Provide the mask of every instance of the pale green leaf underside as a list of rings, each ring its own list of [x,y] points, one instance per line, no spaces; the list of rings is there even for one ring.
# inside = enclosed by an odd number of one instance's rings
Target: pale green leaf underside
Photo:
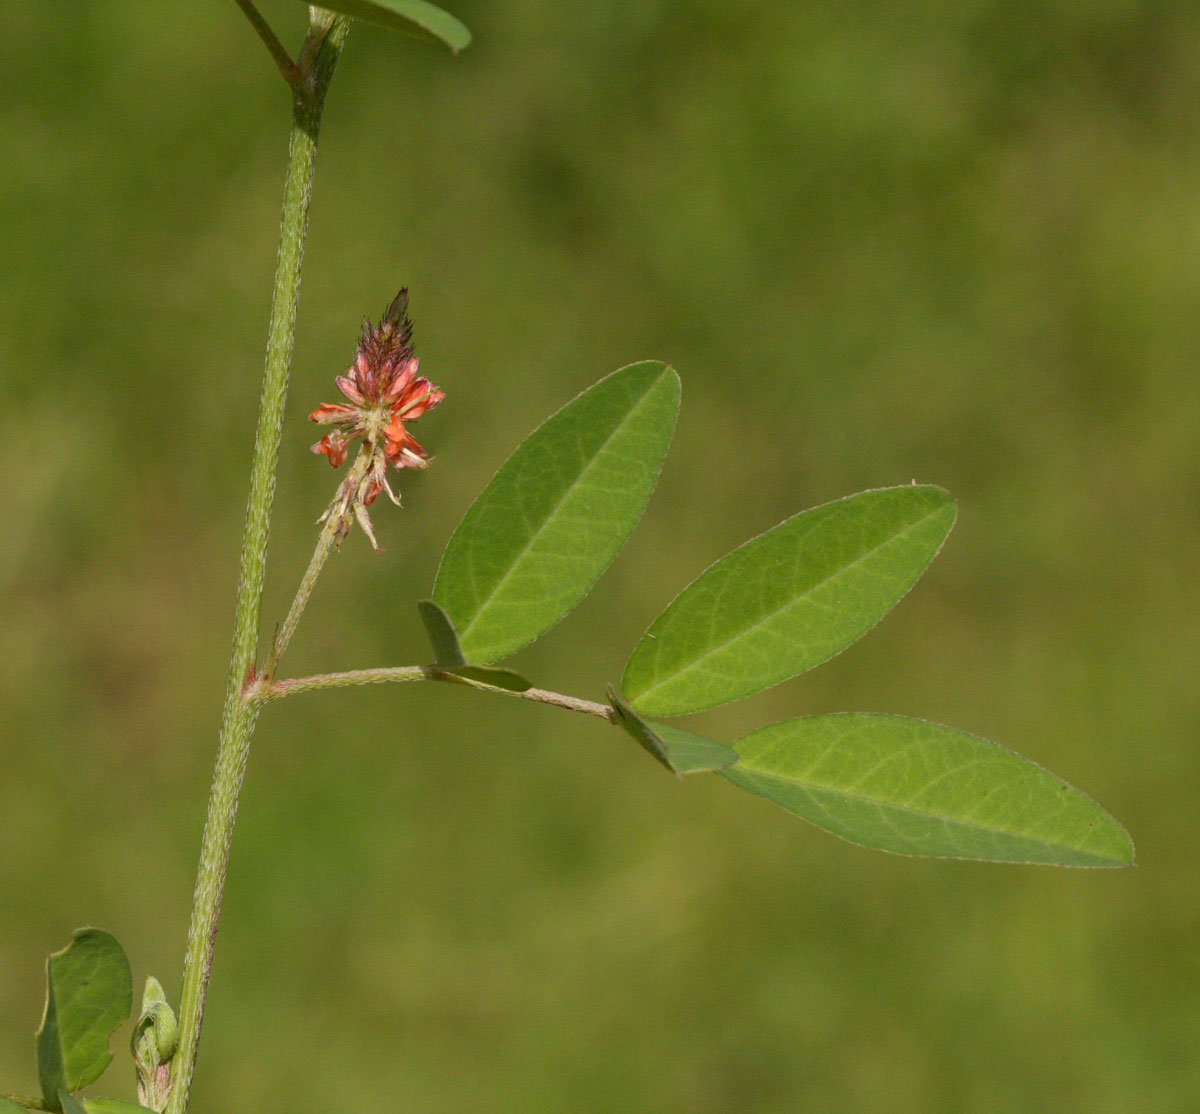
[[[619,550],[640,517],[654,488],[672,432],[679,402],[679,382],[674,370],[658,362],[643,362],[616,371],[584,392],[545,422],[519,446],[472,505],[449,542],[438,572],[432,598],[447,614],[458,633],[462,654],[472,663],[489,664],[513,652],[556,624],[583,598]]]
[[[132,984],[129,964],[121,945],[110,934],[94,928],[77,929],[70,945],[47,959],[47,998],[43,1022],[37,1036],[38,1073],[46,1100],[55,1106],[60,1090],[75,1091],[97,1079],[113,1057],[107,1046],[110,1033],[129,1016],[132,1004]]]
[[[719,742],[662,723],[650,723],[650,727],[666,747],[672,767],[681,774],[719,770],[732,766],[739,758],[733,749]]]
[[[870,630],[910,589],[937,552],[954,522],[955,508],[948,494],[938,487],[911,485],[868,491],[805,511],[751,540],[711,566],[670,604],[636,646],[623,674],[623,691],[633,708],[648,715],[682,715],[743,698],[824,662]]]
[[[456,53],[468,46],[472,38],[469,29],[451,14],[424,0],[322,0],[321,7],[370,22],[397,31],[440,42]]]
[[[457,633],[444,610],[431,600],[422,600],[417,603],[419,613],[434,651],[436,664],[443,667],[450,668],[466,664],[458,639]]]
[[[615,723],[641,746],[648,753],[669,772],[678,773],[672,763],[666,745],[644,720],[626,703],[620,699],[610,686],[608,693],[610,704],[616,716]]]
[[[1049,772],[1001,746],[965,732],[921,720],[889,715],[836,714],[793,719],[752,732],[734,743],[740,762],[722,773],[730,782],[767,798],[816,825],[856,844],[903,854],[1084,867],[1128,866],[1133,861],[1133,845],[1125,829],[1093,801]]]
[[[610,704],[616,714],[616,724],[625,731],[657,761],[670,771],[677,774],[713,771],[733,765],[737,760],[737,752],[722,743],[663,724],[649,722],[639,715],[609,687],[608,692]]]
[[[28,1108],[7,1098],[0,1096],[0,1114],[29,1114]]]
[[[533,686],[529,680],[512,670],[465,664],[443,669],[443,673],[448,677],[471,683],[481,684],[507,691],[520,693],[528,691]]]

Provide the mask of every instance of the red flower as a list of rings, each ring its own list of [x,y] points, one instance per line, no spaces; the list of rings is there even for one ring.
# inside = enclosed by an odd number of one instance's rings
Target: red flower
[[[388,463],[397,469],[426,467],[428,455],[405,426],[441,402],[445,394],[427,379],[417,375],[419,364],[411,342],[412,325],[407,315],[407,289],[401,290],[388,308],[378,327],[365,320],[355,359],[345,375],[337,377],[336,384],[349,404],[322,404],[310,414],[310,421],[337,426],[312,447],[314,452],[326,455],[333,468],[344,463],[350,443],[362,439],[360,456],[329,512],[345,522],[345,531],[349,531],[349,513],[352,509],[374,542],[362,508],[371,504],[382,489],[399,504],[386,479]]]

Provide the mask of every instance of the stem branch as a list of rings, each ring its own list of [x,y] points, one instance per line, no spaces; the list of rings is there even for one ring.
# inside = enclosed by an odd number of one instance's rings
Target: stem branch
[[[172,1064],[172,1090],[166,1114],[185,1114],[191,1087],[237,805],[259,703],[245,698],[245,686],[254,673],[272,503],[294,336],[302,262],[320,122],[326,93],[350,23],[341,17],[330,25],[311,26],[309,34],[320,33],[322,40],[310,78],[297,88],[293,113],[280,240],[261,401],[241,559],[241,576],[236,603],[234,641],[214,774],[202,844],[186,952],[179,1015],[179,1047]]]
[[[348,473],[339,485],[337,494],[323,516],[324,522],[312,557],[285,619],[275,636],[261,679],[266,683],[273,680],[278,665],[297,627],[311,596],[317,580],[329,556],[349,532],[352,519],[349,508],[360,494],[360,488],[370,467],[370,454],[362,448]],[[375,540],[369,529],[369,521],[359,520],[373,544]]]
[[[251,0],[235,0],[265,45],[290,88],[296,91],[302,79],[301,70],[293,60],[268,23]]]
[[[263,675],[268,680],[273,678],[278,662],[285,651],[297,626],[317,580],[329,556],[337,545],[339,523],[332,517],[325,522],[319,535],[317,545],[286,618],[275,637]]]

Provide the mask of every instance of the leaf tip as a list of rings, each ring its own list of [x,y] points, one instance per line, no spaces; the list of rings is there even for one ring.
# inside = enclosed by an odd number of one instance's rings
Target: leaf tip
[[[663,363],[663,376],[672,384],[677,408],[681,399],[682,389],[682,381],[678,372],[672,365]]]
[[[1123,859],[1114,864],[1117,868],[1136,868],[1138,864],[1136,856],[1136,846],[1130,834],[1126,828],[1114,819],[1114,823],[1120,831],[1124,844]]]

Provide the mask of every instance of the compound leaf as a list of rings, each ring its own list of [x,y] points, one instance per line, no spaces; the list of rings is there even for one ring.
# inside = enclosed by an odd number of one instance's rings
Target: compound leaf
[[[835,714],[792,719],[753,732],[734,742],[739,764],[720,773],[735,785],[765,797],[822,828],[857,844],[903,854],[1084,867],[1120,867],[1133,862],[1133,844],[1124,828],[1092,800],[1051,773],[1003,747],[962,731],[921,720],[891,715]]]
[[[948,494],[938,487],[908,485],[863,492],[801,513],[749,541],[711,566],[670,604],[636,645],[624,672],[622,689],[630,704],[642,714],[671,716],[697,711],[748,696],[825,661],[864,635],[906,594],[936,554],[953,523],[956,509]]]
[[[553,415],[518,447],[471,506],[449,542],[438,571],[433,597],[457,630],[462,654],[471,663],[489,664],[520,648],[556,624],[582,599],[615,556],[640,517],[654,488],[672,432],[679,402],[679,376],[665,364],[651,361],[631,365],[608,375]]]

